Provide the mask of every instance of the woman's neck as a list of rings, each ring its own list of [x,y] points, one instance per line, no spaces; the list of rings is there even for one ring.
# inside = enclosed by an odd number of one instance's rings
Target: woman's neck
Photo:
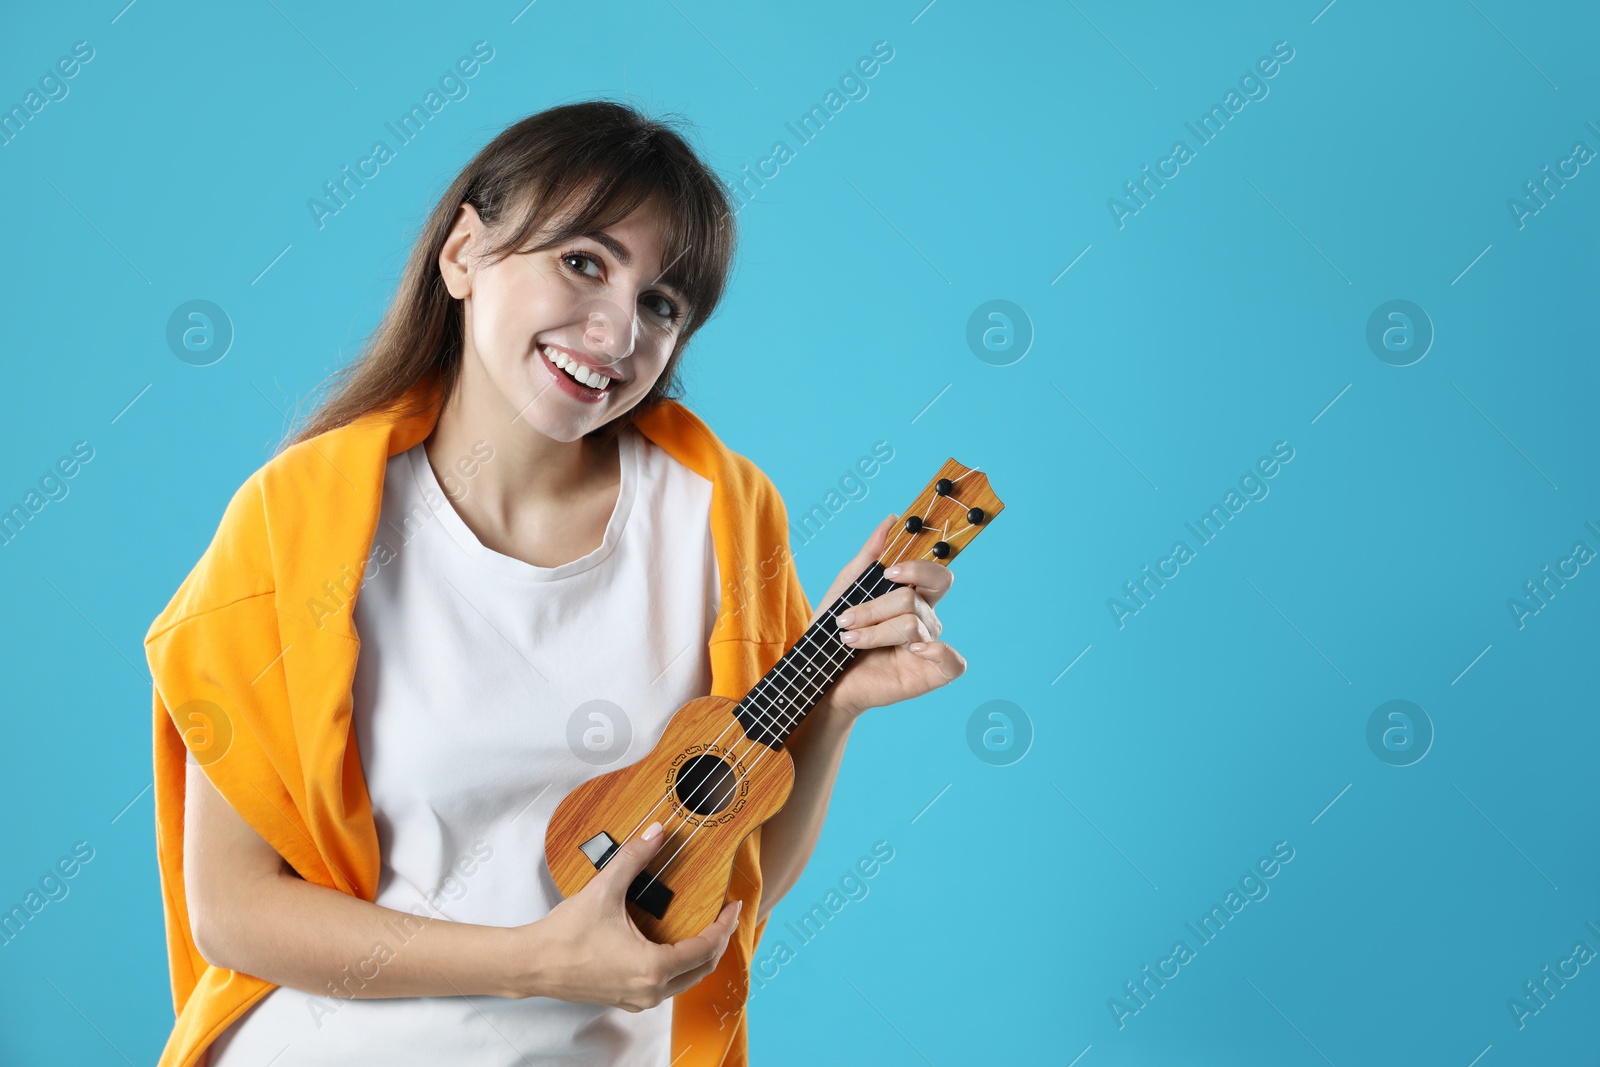
[[[472,390],[457,384],[424,448],[439,481],[449,493],[458,511],[469,511],[480,522],[504,533],[527,527],[529,517],[594,500],[596,494],[613,494],[621,474],[616,436],[598,444],[585,437],[569,442],[550,438],[504,410],[503,400],[497,392]]]

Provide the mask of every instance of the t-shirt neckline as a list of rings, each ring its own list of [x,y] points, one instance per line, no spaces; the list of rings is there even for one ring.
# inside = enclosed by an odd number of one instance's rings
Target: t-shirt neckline
[[[592,569],[610,557],[623,534],[637,494],[638,472],[638,442],[631,427],[625,427],[618,435],[620,475],[618,497],[599,546],[584,556],[555,567],[541,567],[486,547],[465,523],[442,488],[427,458],[423,442],[408,450],[412,476],[427,505],[433,509],[444,530],[462,551],[481,565],[507,577],[524,581],[545,582],[563,579]],[[442,503],[434,509],[430,497]]]

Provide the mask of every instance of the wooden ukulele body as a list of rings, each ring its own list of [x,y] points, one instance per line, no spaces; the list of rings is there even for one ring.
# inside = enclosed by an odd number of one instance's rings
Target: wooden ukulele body
[[[746,836],[783,807],[794,782],[794,768],[789,752],[750,739],[732,712],[738,702],[725,697],[708,696],[688,702],[674,713],[657,745],[637,762],[582,783],[555,808],[546,833],[546,859],[555,884],[565,898],[581,890],[611,858],[611,851],[639,834],[650,822],[661,821],[666,840],[629,890],[627,910],[641,932],[656,943],[673,943],[698,934],[715,919],[725,902],[736,850]]]

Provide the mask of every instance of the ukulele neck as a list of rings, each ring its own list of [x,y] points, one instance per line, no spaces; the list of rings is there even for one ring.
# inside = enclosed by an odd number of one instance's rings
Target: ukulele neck
[[[750,740],[779,749],[856,657],[857,650],[843,643],[835,620],[840,613],[901,587],[884,576],[886,568],[901,560],[928,560],[947,566],[1005,506],[990,488],[987,476],[952,459],[946,461],[935,476],[900,517],[901,523],[888,537],[878,558],[837,598],[736,706],[734,713]]]
[[[835,619],[848,609],[900,587],[883,576],[885,565],[875,560],[829,607],[736,706],[735,715],[750,739],[777,749],[789,737],[858,654],[856,649],[842,643]]]

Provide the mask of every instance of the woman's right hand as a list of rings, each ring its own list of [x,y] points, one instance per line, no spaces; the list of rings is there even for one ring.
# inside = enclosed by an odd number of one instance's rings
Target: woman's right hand
[[[654,822],[641,836],[626,841],[580,891],[556,905],[543,919],[512,929],[511,962],[513,996],[539,996],[616,1007],[634,1013],[653,1007],[698,983],[715,969],[737,924],[742,901],[728,901],[716,919],[702,933],[671,945],[654,944],[639,931],[624,907],[628,887],[660,849],[665,836]]]

